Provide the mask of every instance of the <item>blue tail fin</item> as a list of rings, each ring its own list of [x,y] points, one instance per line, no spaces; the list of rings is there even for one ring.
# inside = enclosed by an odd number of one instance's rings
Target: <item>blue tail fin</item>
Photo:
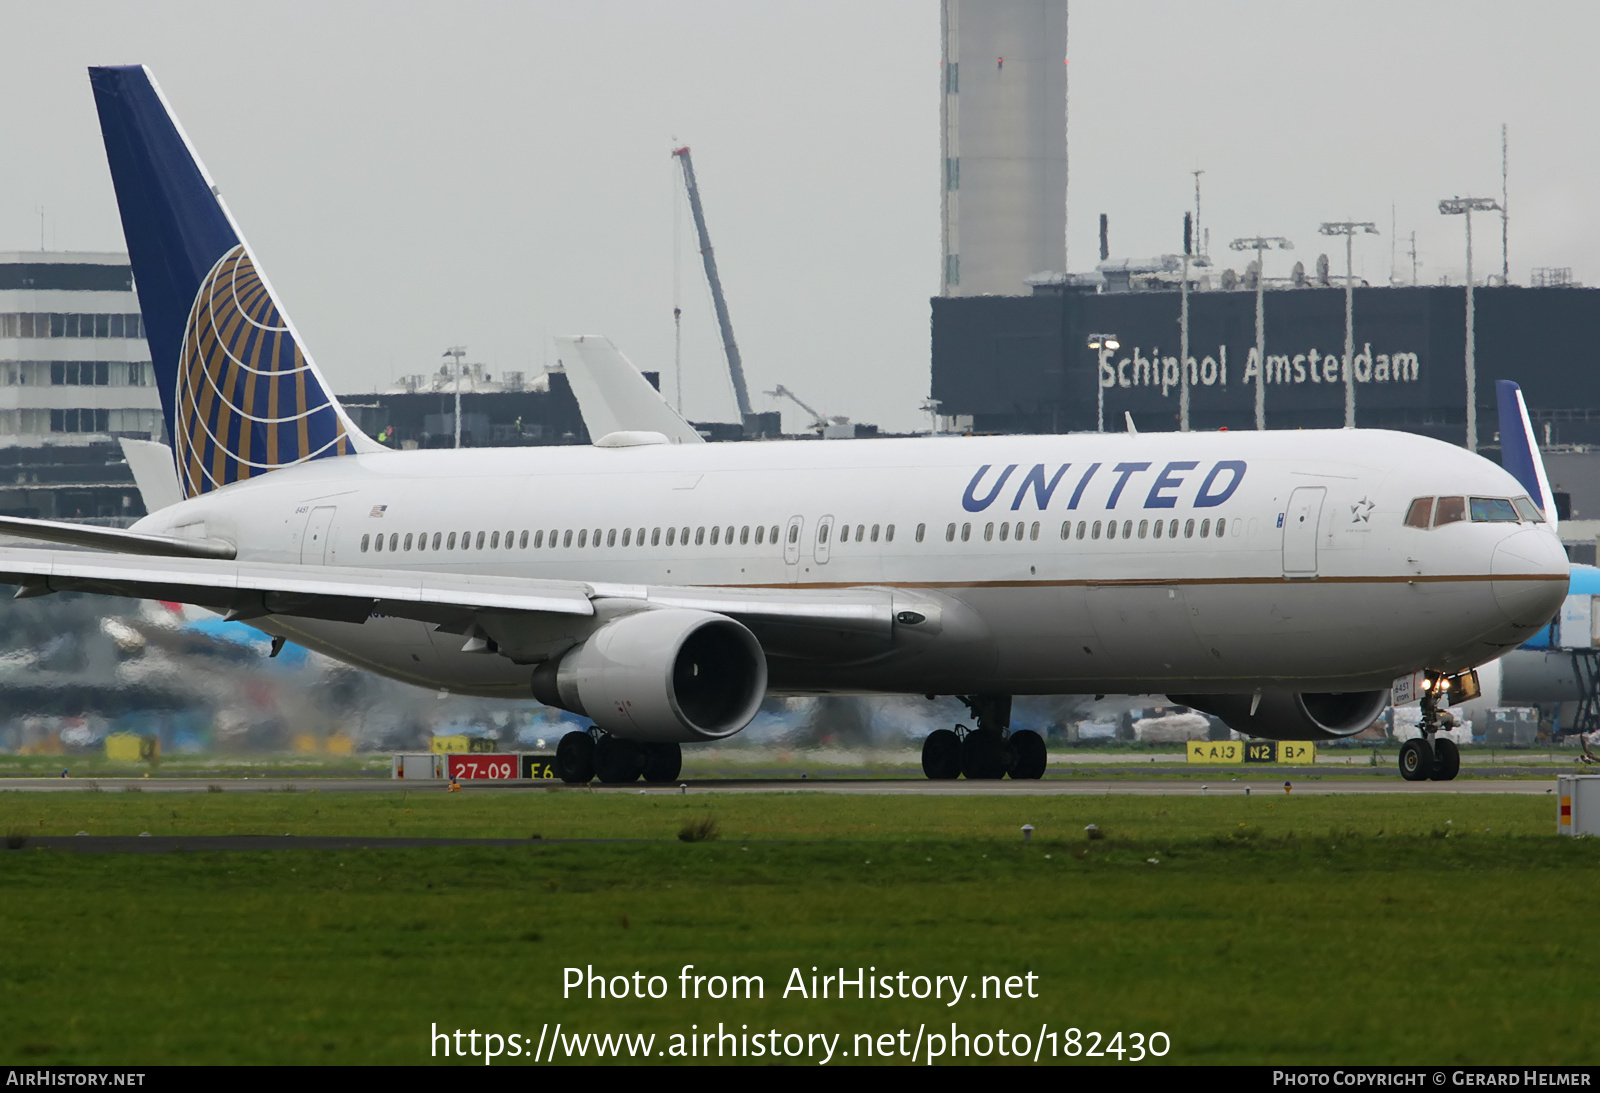
[[[1499,380],[1496,382],[1502,467],[1526,489],[1529,496],[1544,513],[1547,520],[1554,524],[1557,518],[1553,496],[1519,385],[1513,381]]]
[[[277,300],[227,209],[148,70],[139,65],[89,69],[179,481],[187,497],[307,460],[380,449],[357,429],[337,403]]]

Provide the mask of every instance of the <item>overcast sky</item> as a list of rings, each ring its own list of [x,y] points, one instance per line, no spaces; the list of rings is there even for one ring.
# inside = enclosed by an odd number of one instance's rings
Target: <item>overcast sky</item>
[[[42,205],[48,249],[124,248],[85,68],[92,63],[150,64],[325,373],[340,392],[382,389],[397,375],[437,369],[444,348],[459,343],[491,370],[539,371],[554,333],[605,333],[672,395],[674,272],[682,285],[685,412],[699,420],[734,418],[734,403],[670,148],[690,144],[755,408],[779,407],[759,393],[781,382],[821,409],[904,430],[926,422],[916,409],[928,392],[929,304],[939,276],[939,5],[933,0],[885,2],[681,0],[562,3],[9,3],[0,120],[0,250],[38,248]],[[1219,257],[1233,236],[1282,233],[1297,245],[1275,274],[1328,248],[1316,229],[1323,219],[1375,220],[1383,235],[1357,241],[1357,272],[1375,283],[1389,279],[1393,244],[1401,277],[1409,281],[1413,230],[1422,282],[1462,279],[1462,219],[1437,213],[1439,197],[1500,195],[1500,123],[1510,125],[1511,280],[1526,282],[1533,266],[1570,266],[1581,281],[1600,282],[1593,50],[1600,39],[1600,5],[1589,2],[1140,3],[1080,0],[1071,4],[1071,252],[1075,270],[1094,265],[1098,213],[1110,214],[1113,254],[1138,258],[1176,249],[1196,167],[1204,169],[1202,222]],[[1475,217],[1475,270],[1499,272],[1499,220]]]

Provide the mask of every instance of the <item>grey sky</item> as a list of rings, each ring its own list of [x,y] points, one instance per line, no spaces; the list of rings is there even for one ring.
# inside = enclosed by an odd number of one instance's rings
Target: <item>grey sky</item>
[[[443,348],[461,342],[492,370],[539,371],[551,333],[605,333],[671,391],[674,218],[683,198],[670,152],[674,138],[691,146],[756,408],[778,406],[758,393],[782,382],[822,409],[897,428],[917,428],[928,385],[928,302],[939,277],[938,6],[931,0],[886,3],[612,2],[566,4],[36,3],[8,7],[0,143],[6,150],[0,249],[38,247],[40,204],[51,249],[122,249],[121,235],[84,67],[98,62],[150,64],[324,370],[341,392],[385,387],[395,375],[437,369]],[[1600,6],[1589,3],[1077,3],[1072,4],[1071,248],[1075,270],[1094,264],[1097,213],[1110,213],[1114,254],[1139,257],[1175,249],[1198,166],[1214,254],[1238,234],[1287,234],[1304,262],[1331,248],[1315,231],[1322,219],[1373,219],[1384,235],[1357,241],[1358,271],[1376,283],[1389,277],[1391,204],[1404,252],[1414,229],[1424,282],[1462,277],[1462,221],[1437,214],[1440,196],[1499,194],[1499,123],[1510,123],[1513,282],[1536,266],[1571,266],[1580,280],[1600,281],[1591,51],[1600,34]],[[732,419],[733,403],[686,211],[680,213],[686,408],[691,417]],[[1499,220],[1475,218],[1478,271],[1499,272]]]

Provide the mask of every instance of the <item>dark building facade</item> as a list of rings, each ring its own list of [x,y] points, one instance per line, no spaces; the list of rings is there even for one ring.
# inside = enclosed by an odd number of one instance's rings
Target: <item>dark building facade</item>
[[[1142,430],[1176,429],[1184,364],[1179,361],[1180,297],[1173,291],[1106,293],[1043,290],[1027,297],[935,298],[932,302],[932,393],[946,415],[972,415],[974,432],[1064,432],[1096,429],[1098,398],[1103,398],[1105,428],[1121,431],[1126,410]],[[1192,292],[1189,297],[1190,422],[1193,429],[1254,429],[1257,371],[1262,373],[1267,428],[1340,427],[1344,419],[1344,293],[1342,288],[1273,289],[1265,292],[1265,361],[1255,356],[1256,295],[1252,290]],[[1474,290],[1477,397],[1480,447],[1494,443],[1496,378],[1520,382],[1536,424],[1552,444],[1600,444],[1600,289],[1489,287]],[[1459,444],[1465,442],[1465,289],[1460,287],[1355,288],[1353,307],[1357,425],[1417,432]],[[1090,349],[1091,335],[1112,335],[1118,350]]]
[[[45,519],[86,521],[125,526],[147,512],[119,445],[111,440],[82,445],[33,447],[0,447],[0,515]]]
[[[462,445],[470,447],[495,447],[590,443],[577,402],[564,373],[550,372],[542,389],[515,391],[465,392],[461,395]],[[339,400],[361,430],[397,449],[409,445],[421,448],[451,447],[454,443],[454,391],[343,395]]]

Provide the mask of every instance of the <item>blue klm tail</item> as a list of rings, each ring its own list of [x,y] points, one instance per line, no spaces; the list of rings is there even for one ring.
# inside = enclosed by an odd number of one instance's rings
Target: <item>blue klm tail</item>
[[[188,498],[279,468],[317,459],[382,448],[361,434],[334,399],[272,291],[231,216],[148,70],[139,65],[89,69],[168,431],[183,492]]]
[[[1529,496],[1553,525],[1557,519],[1554,497],[1538,449],[1537,442],[1519,385],[1512,381],[1498,379],[1496,383],[1502,467],[1526,489]]]

